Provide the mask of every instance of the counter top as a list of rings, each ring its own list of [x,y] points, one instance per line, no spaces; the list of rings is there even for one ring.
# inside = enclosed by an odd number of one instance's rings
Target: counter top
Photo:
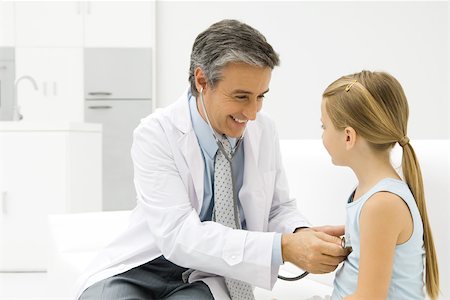
[[[16,121],[0,121],[0,132],[34,132],[38,131],[43,132],[56,132],[61,131],[68,132],[66,131],[75,132],[102,132],[102,125],[95,123],[68,122],[38,122]]]

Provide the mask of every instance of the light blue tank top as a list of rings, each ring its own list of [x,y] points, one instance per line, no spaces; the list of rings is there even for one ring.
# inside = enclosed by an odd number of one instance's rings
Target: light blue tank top
[[[424,269],[423,226],[422,221],[414,198],[409,188],[406,183],[400,180],[387,178],[380,181],[366,193],[358,199],[347,204],[347,214],[345,230],[346,245],[350,245],[353,250],[344,262],[341,268],[337,271],[334,283],[334,288],[331,300],[337,300],[354,293],[357,287],[360,252],[360,226],[359,217],[363,206],[370,197],[377,192],[384,191],[394,193],[403,199],[408,206],[412,216],[414,226],[412,235],[408,241],[400,245],[396,246],[391,280],[388,293],[388,300],[404,300],[425,299],[423,274],[424,276]]]

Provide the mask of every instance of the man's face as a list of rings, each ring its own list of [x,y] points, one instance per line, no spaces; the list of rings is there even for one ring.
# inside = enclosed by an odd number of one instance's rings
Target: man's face
[[[269,85],[271,77],[271,68],[267,67],[263,68],[240,63],[229,63],[222,71],[222,78],[216,85],[213,90],[209,85],[203,91],[203,95],[207,112],[212,127],[220,134],[224,134],[230,137],[240,137],[242,134],[249,120],[255,120],[257,112],[261,110],[264,95],[269,89]],[[203,118],[206,120],[200,99],[198,99],[197,104],[198,109]]]

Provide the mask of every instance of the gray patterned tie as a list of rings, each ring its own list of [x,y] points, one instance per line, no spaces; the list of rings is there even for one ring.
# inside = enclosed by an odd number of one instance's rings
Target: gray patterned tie
[[[219,223],[234,229],[240,229],[241,227],[238,208],[235,201],[232,176],[231,163],[220,150],[218,150],[215,157],[214,186],[214,209],[213,220]],[[251,285],[242,281],[229,278],[225,278],[225,282],[230,294],[232,300],[255,300]],[[231,144],[225,136],[221,136],[220,139],[229,158],[231,159]]]

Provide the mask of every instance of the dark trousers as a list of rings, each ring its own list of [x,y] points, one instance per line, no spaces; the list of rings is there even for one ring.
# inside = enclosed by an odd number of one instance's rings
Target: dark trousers
[[[183,282],[182,275],[187,269],[176,265],[167,260],[162,256],[151,261],[123,273],[108,278],[96,283],[85,290],[82,294],[79,300],[99,300],[103,299],[112,300],[135,300],[140,299],[144,300],[159,299],[181,300],[183,299],[210,300],[214,299],[207,285],[201,281],[191,283],[191,284]]]

